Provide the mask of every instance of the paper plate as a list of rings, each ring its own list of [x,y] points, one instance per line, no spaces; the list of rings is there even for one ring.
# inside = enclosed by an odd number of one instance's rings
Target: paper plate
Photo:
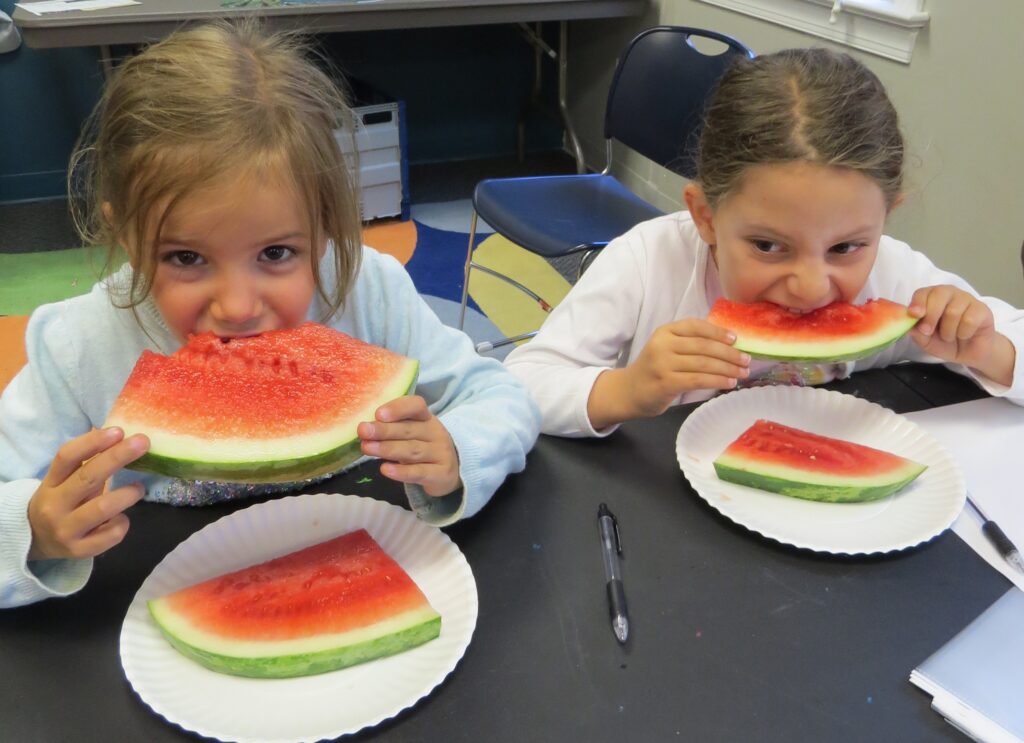
[[[820,552],[849,555],[883,553],[907,549],[926,542],[949,528],[965,504],[966,490],[962,472],[945,449],[927,433],[906,418],[876,404],[838,392],[809,387],[776,386],[751,388],[728,393],[702,404],[684,422],[677,437],[676,451],[681,469],[696,492],[715,509],[734,522],[764,536],[783,543]],[[807,501],[721,481],[715,473],[712,462],[721,452],[757,419],[763,419],[891,452],[929,466],[924,473],[905,489],[883,500],[865,503],[841,504]]]
[[[455,667],[470,642],[479,610],[476,584],[464,555],[445,533],[422,522],[405,509],[373,499],[349,495],[321,494],[286,497],[248,507],[214,522],[189,537],[164,558],[143,583],[126,614],[120,637],[120,657],[128,681],[149,708],[170,722],[206,737],[247,743],[315,741],[351,733],[394,716],[431,692]],[[144,602],[198,582],[314,544],[363,527],[408,572],[443,619],[439,638],[400,654],[329,673],[293,679],[251,679],[215,673],[186,658],[171,647],[150,616]]]

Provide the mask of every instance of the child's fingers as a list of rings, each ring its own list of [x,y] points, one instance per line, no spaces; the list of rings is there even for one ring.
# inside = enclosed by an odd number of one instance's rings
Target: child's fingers
[[[967,340],[973,337],[983,328],[993,324],[993,320],[991,310],[980,301],[972,301],[970,305],[963,315],[957,333],[957,339],[961,341]]]
[[[947,343],[953,343],[957,340],[964,317],[971,304],[969,296],[964,294],[953,296],[945,307],[937,324],[936,329],[941,340]]]
[[[746,377],[746,372],[736,377],[727,375],[705,374],[690,374],[685,389],[717,389],[726,390],[733,389],[737,384],[737,377]]]
[[[93,557],[103,553],[120,543],[124,539],[129,527],[129,518],[122,513],[104,522],[76,541],[73,547],[71,557],[80,558]]]
[[[126,520],[122,513],[140,500],[144,494],[144,487],[137,483],[112,490],[108,490],[82,504],[68,515],[65,528],[70,536],[78,542],[87,541],[87,536],[100,529],[106,522]]]
[[[123,431],[117,427],[99,430],[95,430],[71,440],[64,444],[57,452],[49,469],[42,482],[45,487],[55,488],[63,483],[74,472],[82,467],[83,463],[114,445],[123,438]]]
[[[749,369],[750,357],[746,354],[740,354],[741,358],[732,357],[724,359],[702,354],[676,354],[668,360],[667,365],[672,372],[681,373],[703,373],[737,378],[747,376]]]
[[[677,358],[692,358],[705,357],[711,359],[718,359],[735,366],[748,366],[751,360],[750,355],[730,345],[713,339],[694,337],[672,336],[662,347],[662,352],[667,351]]]
[[[912,302],[912,307],[916,310],[914,314],[918,314],[921,318],[915,328],[919,333],[925,336],[931,336],[938,331],[940,322],[946,311],[947,307],[954,298],[955,290],[952,286],[941,285],[919,290],[915,293]]]
[[[79,467],[77,471],[68,477],[61,489],[70,500],[69,505],[77,503],[95,493],[102,491],[107,480],[116,472],[142,456],[149,449],[149,440],[145,435],[137,434],[121,441],[90,459]]]
[[[378,408],[375,414],[376,421],[391,422],[405,420],[427,421],[432,416],[424,399],[417,395],[410,395],[395,399]]]
[[[375,442],[405,440],[411,440],[428,441],[432,440],[431,429],[426,423],[418,421],[402,421],[394,423],[384,423],[379,422],[362,422],[357,428],[357,435],[366,442]]]
[[[717,341],[724,344],[730,345],[736,341],[735,333],[728,329],[718,326],[706,321],[692,318],[687,318],[673,322],[666,326],[674,335],[682,337],[698,337]]]
[[[442,465],[430,464],[397,464],[389,461],[381,466],[381,473],[386,477],[403,483],[419,485],[429,496],[441,496],[452,492],[461,486],[457,470],[450,470]]]
[[[432,478],[432,471],[438,469],[436,465],[419,462],[411,464],[405,464],[389,461],[381,465],[381,473],[390,479],[406,483],[422,485],[431,483]]]
[[[366,454],[390,461],[403,463],[426,462],[436,462],[440,460],[441,448],[432,446],[426,441],[410,439],[387,441],[363,441],[362,450]]]

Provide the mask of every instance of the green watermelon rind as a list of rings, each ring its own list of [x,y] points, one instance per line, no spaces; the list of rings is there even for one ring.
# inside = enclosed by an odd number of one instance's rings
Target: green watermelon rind
[[[895,343],[901,338],[918,322],[918,318],[908,317],[890,322],[883,328],[869,336],[860,336],[856,338],[823,341],[819,343],[806,342],[790,343],[770,339],[752,338],[749,335],[738,333],[734,347],[749,354],[754,359],[784,362],[806,362],[853,361],[874,356]]]
[[[868,478],[859,478],[860,482],[844,482],[838,477],[825,477],[817,482],[809,480],[814,476],[810,473],[795,473],[792,478],[755,471],[749,466],[734,466],[718,459],[712,464],[720,480],[787,496],[826,503],[852,503],[876,501],[897,493],[926,471],[927,466],[907,460],[906,466],[885,475]]]
[[[198,647],[183,640],[166,627],[157,601],[148,601],[147,605],[162,634],[177,651],[210,670],[231,675],[265,679],[288,678],[326,673],[406,651],[437,638],[441,630],[441,616],[432,611],[425,620],[391,633],[356,643],[315,651],[272,656],[233,656]]]
[[[254,462],[208,462],[180,459],[148,452],[129,466],[132,470],[159,474],[184,480],[227,482],[245,484],[296,482],[339,471],[362,457],[361,443],[358,437],[334,449],[313,456],[274,461]]]
[[[175,455],[166,444],[160,452],[150,451],[128,466],[131,470],[158,474],[180,479],[248,484],[297,482],[340,471],[362,457],[361,442],[354,430],[359,421],[348,421],[338,425],[339,430],[346,428],[352,433],[332,448],[301,457],[290,457],[277,460],[247,461],[228,461],[222,457],[215,460],[203,460]],[[417,385],[419,361],[410,360],[396,380],[386,386],[378,398],[369,403],[366,412],[372,416],[372,410],[392,400],[412,392]],[[137,432],[131,426],[111,418],[106,425],[119,425],[125,430],[125,438]],[[211,442],[208,449],[216,452],[216,444]]]

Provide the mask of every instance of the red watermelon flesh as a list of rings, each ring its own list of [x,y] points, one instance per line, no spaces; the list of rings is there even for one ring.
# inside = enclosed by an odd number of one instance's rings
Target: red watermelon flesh
[[[286,555],[206,581],[146,603],[163,634],[177,650],[212,670],[237,675],[272,678],[307,675],[333,670],[409,649],[439,636],[441,619],[411,577],[388,555],[366,531],[362,529]]]
[[[756,358],[785,361],[806,361],[815,362],[852,360],[874,355],[903,336],[918,321],[909,315],[906,306],[884,299],[874,299],[860,305],[837,302],[807,313],[794,313],[778,305],[766,302],[743,304],[720,298],[713,305],[708,317],[709,322],[733,331],[737,337],[735,347]]]
[[[122,427],[128,435],[139,432],[149,435],[152,449],[131,467],[184,478],[241,482],[278,482],[304,479],[339,469],[360,456],[355,427],[360,421],[371,420],[377,407],[408,392],[415,384],[418,362],[315,323],[306,323],[294,329],[273,331],[252,337],[222,340],[210,332],[193,336],[185,346],[169,356],[143,351],[105,423]]]
[[[915,479],[925,470],[925,466],[894,454],[851,442],[820,435],[767,420],[758,420],[729,445],[713,463],[719,479],[760,489],[806,499],[833,502],[853,502],[875,500],[897,492]]]

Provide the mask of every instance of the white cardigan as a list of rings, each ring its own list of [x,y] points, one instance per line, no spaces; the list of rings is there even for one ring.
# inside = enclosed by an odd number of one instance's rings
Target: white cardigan
[[[596,378],[603,370],[631,365],[659,326],[684,318],[706,318],[712,303],[720,296],[716,266],[689,213],[684,211],[646,221],[608,244],[563,301],[550,314],[536,338],[509,354],[505,362],[509,370],[523,381],[541,408],[543,433],[573,437],[609,435],[615,427],[596,432],[587,416],[587,401]],[[874,267],[856,302],[881,297],[907,305],[917,288],[949,283],[978,295],[962,278],[936,268],[928,258],[901,242],[883,235]],[[982,298],[995,315],[996,329],[1010,339],[1019,354],[1012,385],[1006,388],[959,365],[947,366],[976,380],[986,391],[1024,405],[1024,366],[1019,361],[1024,342],[1024,313],[997,298]],[[820,368],[815,384],[847,375],[853,371],[886,366],[902,361],[940,361],[924,353],[908,336],[871,358]],[[676,403],[701,401],[714,395],[714,390],[698,390],[682,395]]]

